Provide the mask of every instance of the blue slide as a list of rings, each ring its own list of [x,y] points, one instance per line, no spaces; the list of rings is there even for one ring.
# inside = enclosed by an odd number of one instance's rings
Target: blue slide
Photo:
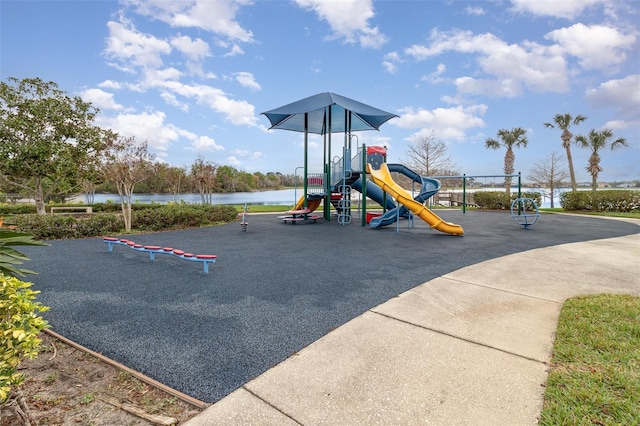
[[[423,203],[438,192],[440,188],[440,181],[422,176],[401,164],[387,164],[389,171],[399,173],[407,177],[420,185],[420,193],[413,199],[419,203]],[[396,222],[398,217],[406,217],[409,213],[408,209],[402,205],[391,209],[379,217],[372,218],[370,222],[371,227],[376,228],[389,225]],[[369,183],[367,183],[367,196],[369,196]],[[377,185],[374,185],[381,191],[383,190]],[[377,202],[381,203],[374,199]]]
[[[372,181],[367,181],[366,188],[366,196],[379,204],[383,207],[385,200],[385,192],[377,184]],[[356,181],[351,184],[352,188],[362,193],[362,177],[359,177]],[[388,196],[386,198],[386,210],[395,209],[396,205],[392,197]]]

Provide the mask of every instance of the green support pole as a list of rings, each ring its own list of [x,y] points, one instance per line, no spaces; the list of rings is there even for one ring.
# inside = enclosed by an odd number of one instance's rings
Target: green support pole
[[[383,190],[383,214],[386,213],[387,209],[387,192]],[[388,147],[384,146],[385,150],[385,154],[383,156],[383,162],[387,162],[386,148]]]
[[[327,117],[326,132],[327,147],[326,151],[325,172],[326,179],[327,181],[325,186],[327,192],[324,203],[325,205],[324,213],[325,217],[325,220],[330,221],[331,213],[331,185],[332,181],[331,170],[332,161],[331,154],[331,145],[332,141],[331,139],[332,131],[331,127],[332,113],[332,107],[328,106],[325,116]]]
[[[518,175],[518,198],[521,198],[521,172],[519,172]],[[518,215],[522,214],[521,213],[521,207],[522,203],[520,201],[518,204]]]
[[[303,193],[304,197],[303,208],[307,209],[308,205],[308,198],[307,194],[308,188],[308,131],[308,113],[304,113],[304,172]]]
[[[366,178],[366,165],[367,155],[366,144],[363,144],[362,147],[363,151],[362,156],[362,169],[361,167],[362,172],[361,176],[362,180],[362,194],[363,198],[362,217],[362,226],[366,226],[366,218],[367,198],[367,194],[366,187],[367,189]]]
[[[463,207],[463,214],[466,214],[466,174],[463,174],[463,195],[462,199]]]

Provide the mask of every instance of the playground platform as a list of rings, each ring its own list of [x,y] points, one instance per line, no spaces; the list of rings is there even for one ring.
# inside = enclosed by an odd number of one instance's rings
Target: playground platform
[[[129,249],[109,253],[101,239],[52,241],[50,247],[25,247],[24,252],[34,259],[24,266],[41,273],[32,279],[43,303],[53,308],[45,314],[56,332],[212,406],[188,422],[189,426],[222,424],[537,424],[557,316],[564,300],[572,295],[604,292],[640,295],[640,229],[638,222],[566,215],[543,215],[533,228],[523,230],[506,212],[438,211],[439,216],[465,226],[465,237],[443,235],[419,220],[409,229],[406,222],[380,229],[321,221],[309,226],[290,226],[275,220],[275,215],[249,215],[249,232],[240,232],[238,223],[203,229],[136,235],[136,242],[188,248],[196,252],[215,252],[219,259],[208,275],[168,256],[163,262],[150,262]]]

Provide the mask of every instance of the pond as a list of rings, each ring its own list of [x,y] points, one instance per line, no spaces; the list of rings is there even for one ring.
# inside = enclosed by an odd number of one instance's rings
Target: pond
[[[213,194],[213,204],[241,205],[245,204],[254,205],[294,205],[295,203],[302,194],[302,188],[293,188],[290,189],[266,191],[227,193]],[[201,203],[201,199],[200,194],[180,194],[176,197],[168,194],[133,194],[133,202],[149,203],[153,202],[158,203],[168,203],[174,201],[182,201],[186,203],[193,203],[197,204]],[[111,201],[119,204],[119,198],[118,194],[95,194],[94,199],[96,203]],[[546,208],[550,207],[549,191],[538,188],[532,189],[527,188],[522,191],[530,191],[541,192],[543,195],[543,200],[541,208]],[[560,207],[559,196],[560,191],[556,191],[554,195],[554,207]],[[73,201],[86,202],[84,195],[79,195]],[[501,189],[490,189],[498,192]]]
[[[296,194],[299,198],[302,194],[302,189],[287,189],[283,190],[262,191],[254,192],[242,192],[213,194],[213,204],[227,204],[240,205],[244,204],[257,205],[293,205],[296,200]],[[148,203],[167,203],[177,201],[182,201],[186,203],[194,203],[198,204],[202,202],[201,198],[199,194],[180,194],[175,197],[169,194],[134,194],[132,198],[133,202]],[[118,194],[95,194],[93,202],[100,203],[109,201],[119,203],[120,201]],[[79,195],[73,201],[86,202],[84,195]]]

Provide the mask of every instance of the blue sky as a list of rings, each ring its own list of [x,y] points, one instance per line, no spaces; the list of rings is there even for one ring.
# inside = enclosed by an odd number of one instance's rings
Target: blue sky
[[[529,147],[516,150],[515,170],[526,174],[554,150],[563,155],[559,131],[542,126],[558,113],[584,114],[589,118],[572,132],[585,135],[591,129],[612,128],[616,137],[626,137],[629,148],[602,152],[600,181],[640,179],[640,1],[601,0],[528,1],[403,1],[327,0],[257,1],[244,0],[2,1],[0,6],[0,77],[36,77],[57,82],[61,89],[90,101],[101,110],[97,124],[147,143],[160,160],[179,166],[189,166],[199,154],[209,161],[252,173],[275,171],[291,174],[303,163],[302,134],[268,129],[269,121],[260,113],[320,92],[334,92],[399,115],[376,131],[358,132],[358,143],[389,146],[389,162],[403,162],[411,142],[431,133],[445,144],[460,173],[477,175],[502,174],[504,151],[486,150],[483,142],[502,128],[527,128]],[[585,169],[590,151],[576,147],[572,151],[578,181],[591,181]],[[322,141],[312,136],[309,151],[310,171],[321,171]],[[342,138],[334,134],[334,153],[341,150]]]

